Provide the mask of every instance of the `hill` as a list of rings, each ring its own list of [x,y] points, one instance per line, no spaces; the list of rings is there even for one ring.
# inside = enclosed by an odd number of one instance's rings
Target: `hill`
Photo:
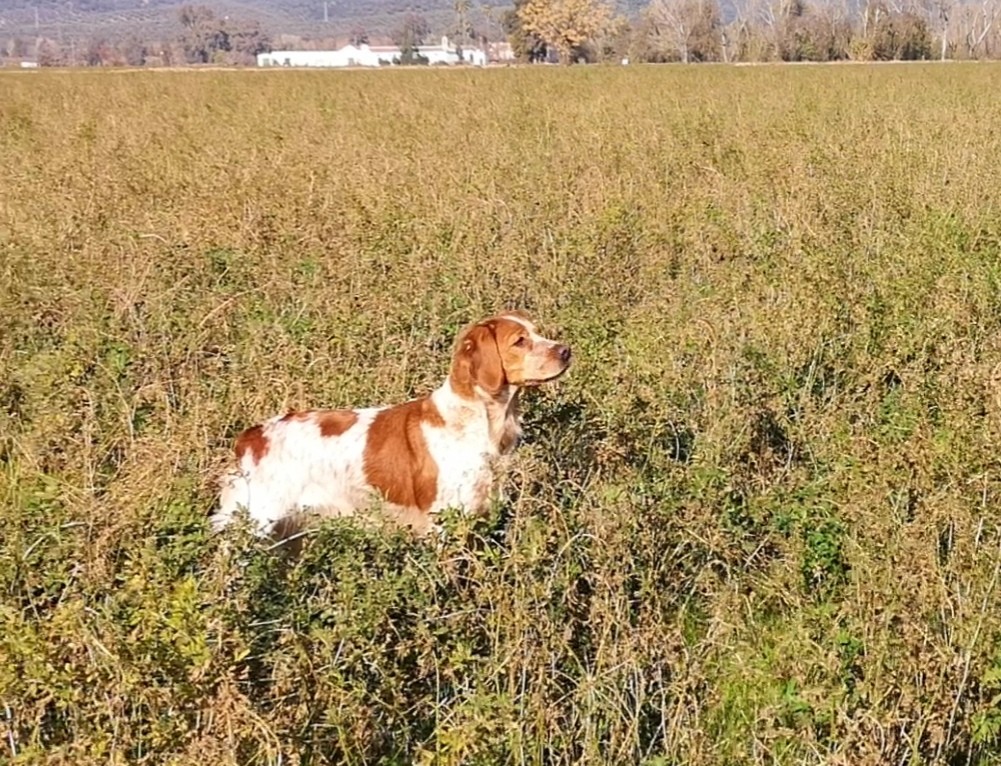
[[[452,0],[303,0],[209,0],[203,3],[219,15],[247,21],[255,19],[270,36],[292,35],[315,39],[348,35],[352,30],[363,29],[373,36],[387,36],[400,26],[407,12],[421,14],[429,21],[434,36],[449,32],[455,18]],[[31,38],[42,36],[60,40],[101,38],[120,39],[133,35],[153,39],[168,39],[180,33],[179,11],[186,3],[178,0],[8,0],[0,5],[0,37],[21,36]],[[494,39],[502,35],[498,19],[512,4],[503,0],[493,3],[474,3],[470,17],[475,28]],[[620,4],[623,10],[636,9],[638,0],[626,0]]]
[[[433,37],[448,32],[454,25],[453,0],[273,0],[209,0],[202,3],[220,15],[244,21],[257,21],[272,38],[282,35],[294,35],[312,39],[336,37],[361,29],[374,37],[390,36],[408,13],[420,14],[428,20]],[[178,13],[186,3],[180,0],[5,0],[0,3],[0,38],[18,36],[31,38],[42,36],[60,40],[70,39],[85,40],[97,37],[120,39],[133,35],[149,39],[168,39],[179,35]],[[473,4],[469,17],[473,27],[493,39],[501,38],[503,33],[497,20],[514,4],[506,0]],[[632,13],[645,4],[640,0],[619,0],[620,12]]]
[[[436,34],[446,31],[454,18],[450,0],[423,0],[417,3],[408,3],[401,0],[354,0],[350,2],[293,0],[242,0],[214,0],[203,3],[219,15],[242,20],[255,20],[271,36],[296,35],[311,38],[322,38],[347,34],[354,29],[362,28],[374,35],[389,35],[408,12],[420,13],[427,18]],[[178,0],[76,0],[69,2],[42,0],[32,3],[25,0],[13,0],[0,6],[0,36],[44,36],[56,39],[87,39],[98,35],[112,39],[135,35],[150,38],[170,38],[180,32],[179,11],[185,3]],[[499,33],[499,26],[490,20],[503,12],[504,6],[495,10],[485,6],[477,6],[473,22]]]

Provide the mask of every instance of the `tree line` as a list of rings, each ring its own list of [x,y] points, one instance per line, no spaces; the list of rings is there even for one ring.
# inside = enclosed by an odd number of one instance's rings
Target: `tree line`
[[[739,0],[724,13],[719,0],[653,0],[633,19],[614,15],[606,0],[515,0],[515,7],[504,14],[503,25],[518,58],[523,61],[559,60],[566,63],[627,59],[639,62],[678,62],[861,61],[1001,58],[1001,0],[976,0],[964,3],[944,0]]]
[[[610,0],[514,0],[514,7],[495,15],[517,59],[523,62],[559,61],[565,63],[614,61],[681,62],[858,61],[1001,58],[1001,0],[738,0],[724,9],[719,0],[651,0],[643,10],[629,17],[615,14]],[[40,65],[141,66],[197,64],[253,65],[257,54],[271,49],[273,41],[254,20],[220,17],[206,6],[186,5],[178,13],[179,33],[167,40],[144,40],[134,34],[115,41],[99,36],[85,41],[9,38],[1,52],[11,59],[35,58]],[[392,38],[406,53],[401,63],[421,63],[416,47],[432,36],[432,28],[423,17],[410,12]],[[454,0],[456,23],[445,30],[458,46],[484,45],[488,36],[469,25],[470,0]],[[276,40],[283,47],[333,47],[344,40]],[[348,38],[355,44],[369,41],[365,29],[353,28]]]

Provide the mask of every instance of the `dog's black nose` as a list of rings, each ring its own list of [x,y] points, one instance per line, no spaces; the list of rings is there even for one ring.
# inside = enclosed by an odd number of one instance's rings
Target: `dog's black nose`
[[[567,363],[570,361],[571,355],[571,350],[569,346],[559,346],[558,353],[560,358],[562,362]]]

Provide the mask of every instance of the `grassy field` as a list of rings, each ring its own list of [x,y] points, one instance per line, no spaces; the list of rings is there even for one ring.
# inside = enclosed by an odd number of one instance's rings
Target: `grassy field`
[[[1001,107],[998,65],[884,66],[348,72],[12,73],[0,78],[0,763],[23,764],[815,764],[1001,764]],[[347,521],[323,525],[294,560],[234,529],[229,553],[206,528],[214,482],[238,430],[287,408],[385,403],[426,392],[444,377],[454,332],[484,313],[517,305],[574,346],[576,366],[558,386],[528,397],[525,443],[508,469],[507,497],[484,522],[447,521],[453,534],[441,549]]]

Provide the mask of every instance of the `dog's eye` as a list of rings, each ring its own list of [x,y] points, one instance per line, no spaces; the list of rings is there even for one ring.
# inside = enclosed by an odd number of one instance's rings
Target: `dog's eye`
[[[517,338],[513,345],[517,347],[522,347],[526,345],[527,339],[523,336]]]

